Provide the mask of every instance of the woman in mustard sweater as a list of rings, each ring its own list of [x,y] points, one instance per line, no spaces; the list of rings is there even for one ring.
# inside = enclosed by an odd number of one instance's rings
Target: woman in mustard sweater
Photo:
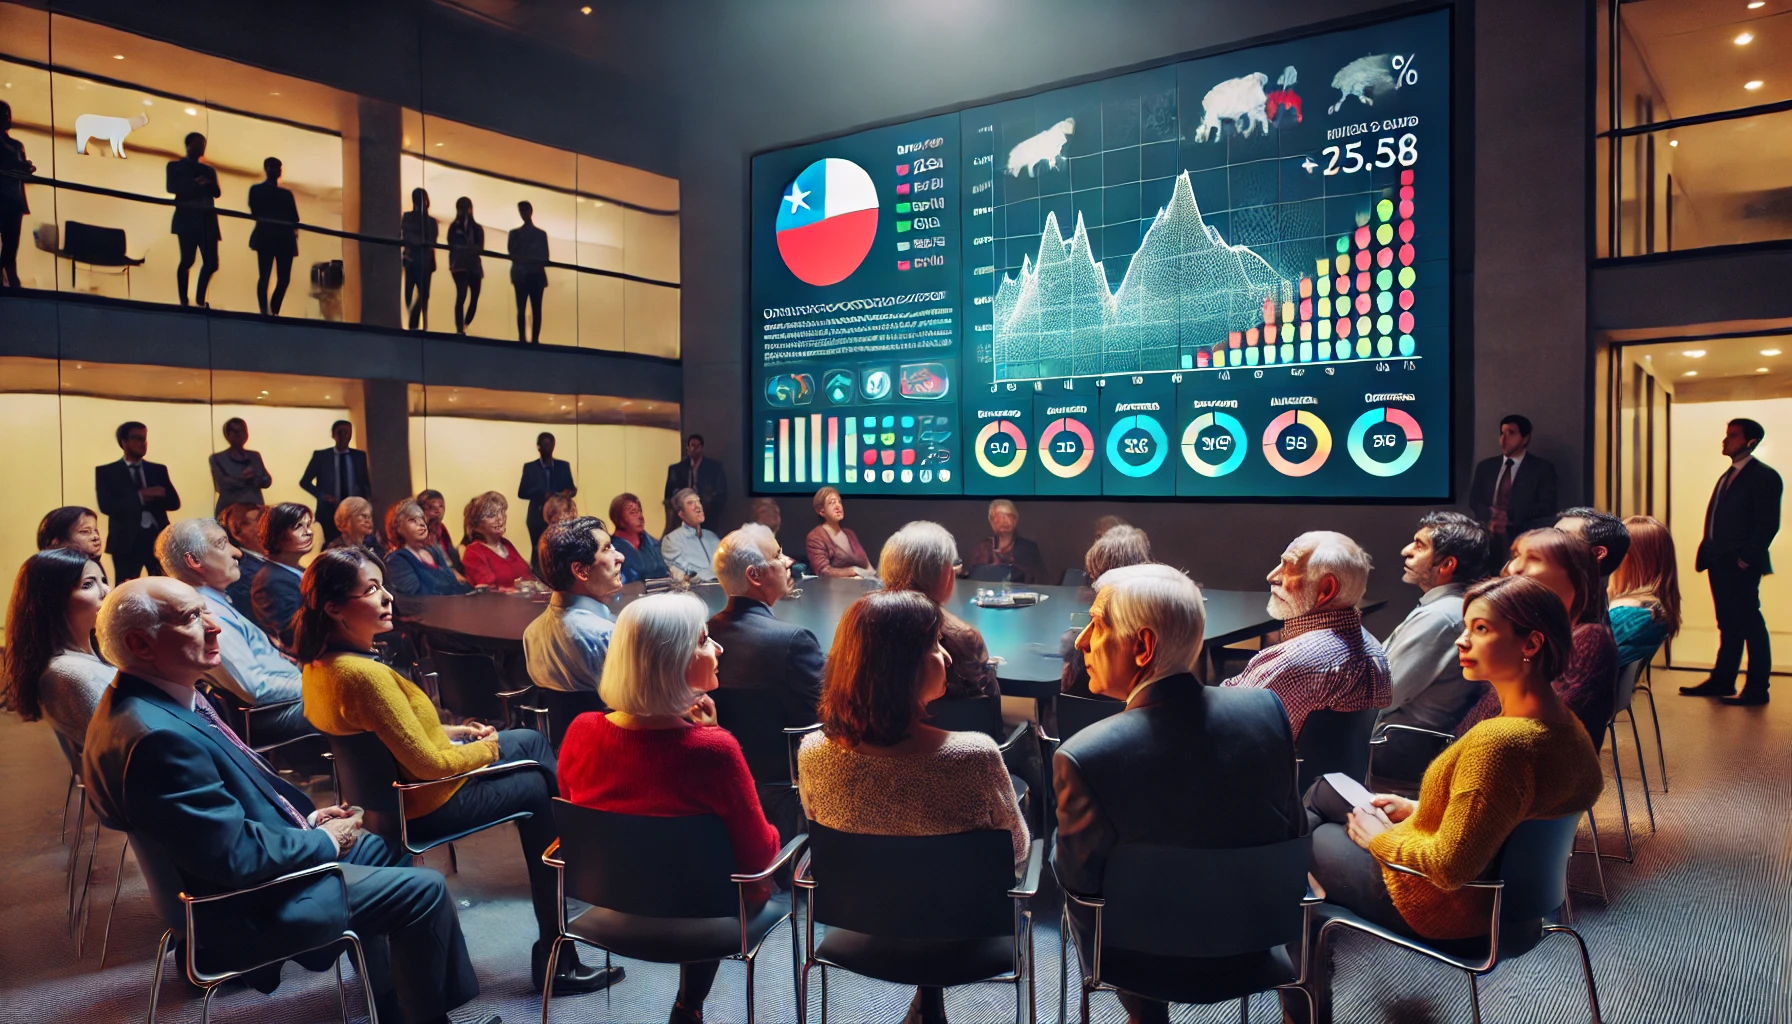
[[[1477,724],[1435,759],[1425,773],[1418,801],[1383,793],[1372,799],[1377,812],[1344,809],[1325,799],[1329,786],[1315,792],[1315,808],[1326,821],[1315,830],[1311,871],[1330,901],[1390,930],[1440,941],[1487,935],[1492,901],[1489,890],[1461,888],[1483,874],[1515,827],[1523,821],[1581,813],[1597,801],[1603,781],[1593,742],[1551,684],[1573,653],[1572,633],[1564,605],[1545,585],[1527,577],[1499,577],[1474,585],[1464,596],[1464,632],[1456,643],[1465,679],[1489,682],[1500,699],[1500,714]],[[1317,956],[1311,976],[1321,1021],[1330,1021],[1330,963]],[[1297,1022],[1305,1018],[1305,999],[1284,1000],[1284,1007]],[[1422,872],[1426,879],[1389,870],[1388,863]]]
[[[374,732],[392,754],[402,779],[413,782],[444,778],[501,761],[536,760],[541,766],[410,790],[403,795],[408,834],[416,841],[457,833],[523,810],[531,815],[516,822],[528,871],[539,936],[533,951],[533,983],[539,989],[543,985],[549,946],[557,935],[560,909],[556,874],[540,857],[557,836],[551,801],[557,790],[555,754],[543,736],[533,730],[499,730],[476,722],[444,727],[432,702],[415,684],[377,659],[373,640],[392,628],[391,595],[384,589],[382,567],[360,546],[325,550],[304,573],[294,647],[302,669],[307,720],[329,736]],[[621,978],[621,969],[584,968],[577,957],[563,954],[556,969],[555,994],[573,994],[597,990]]]

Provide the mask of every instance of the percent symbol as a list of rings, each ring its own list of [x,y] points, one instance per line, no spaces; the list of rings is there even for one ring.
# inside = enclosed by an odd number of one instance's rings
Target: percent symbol
[[[1397,89],[1407,85],[1416,85],[1418,81],[1418,73],[1414,64],[1416,55],[1394,55],[1391,60],[1391,65],[1395,75]]]

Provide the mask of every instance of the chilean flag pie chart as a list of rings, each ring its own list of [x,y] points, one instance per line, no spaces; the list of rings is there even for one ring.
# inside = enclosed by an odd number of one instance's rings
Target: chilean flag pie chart
[[[790,183],[781,200],[775,224],[777,246],[788,269],[800,280],[813,286],[828,286],[842,281],[858,268],[870,250],[876,235],[879,207],[875,186],[866,170],[849,160],[829,157],[813,162]]]

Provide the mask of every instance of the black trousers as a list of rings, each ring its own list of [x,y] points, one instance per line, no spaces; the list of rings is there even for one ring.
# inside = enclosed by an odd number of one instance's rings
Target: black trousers
[[[23,212],[0,210],[0,287],[22,287],[17,267],[17,255],[21,239]],[[537,316],[539,334],[539,310]]]
[[[408,867],[408,859],[372,834],[364,834],[341,859],[347,884],[351,926],[361,938],[369,978],[380,1019],[416,1024],[445,1018],[446,1012],[473,999],[481,992],[459,923],[455,902],[440,872]]]
[[[539,343],[542,326],[542,305],[544,293],[547,282],[545,275],[521,281],[512,281],[516,299],[518,340]],[[525,303],[532,307],[533,315],[533,329],[532,336],[525,336]]]
[[[431,278],[434,271],[427,267],[416,267],[406,264],[403,269],[405,306],[409,309],[409,329],[418,330],[420,320],[427,329],[427,309],[429,302]]]
[[[289,255],[279,255],[257,251],[258,273],[257,295],[261,315],[278,315],[290,282],[292,264],[294,257]],[[275,279],[271,300],[269,294],[270,273]]]
[[[1720,637],[1720,645],[1710,677],[1714,682],[1733,687],[1746,646],[1748,661],[1745,691],[1766,694],[1769,688],[1772,660],[1769,632],[1760,608],[1759,586],[1762,574],[1758,570],[1740,568],[1731,558],[1709,568],[1708,575]]]
[[[483,275],[457,271],[452,271],[451,275],[455,285],[455,298],[454,307],[456,332],[464,334],[467,326],[471,324],[476,314],[477,306],[483,279]]]
[[[205,304],[209,281],[219,266],[218,241],[210,229],[177,233],[181,258],[177,268],[177,282],[179,299],[182,305],[188,305],[188,288],[189,274],[197,253],[203,259],[194,296],[196,302]]]
[[[542,764],[541,770],[524,769],[468,781],[438,810],[408,823],[408,832],[414,841],[422,842],[465,831],[520,811],[530,811],[531,817],[516,822],[530,882],[532,901],[541,941],[550,941],[557,936],[560,910],[556,871],[541,862],[541,855],[558,836],[551,800],[558,793],[556,756],[544,736],[533,730],[503,730],[498,735],[501,762],[532,758]]]
[[[164,574],[154,552],[155,541],[160,531],[146,531],[140,530],[134,539],[128,543],[124,550],[113,552],[114,576],[111,582],[114,587],[121,581],[136,578],[141,575],[159,576]]]

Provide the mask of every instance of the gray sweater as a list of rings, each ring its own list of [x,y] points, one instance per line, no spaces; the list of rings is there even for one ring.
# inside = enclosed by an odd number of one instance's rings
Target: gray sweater
[[[40,701],[43,714],[78,762],[83,751],[87,727],[106,689],[117,674],[117,669],[90,653],[64,650],[51,659],[40,679]]]

